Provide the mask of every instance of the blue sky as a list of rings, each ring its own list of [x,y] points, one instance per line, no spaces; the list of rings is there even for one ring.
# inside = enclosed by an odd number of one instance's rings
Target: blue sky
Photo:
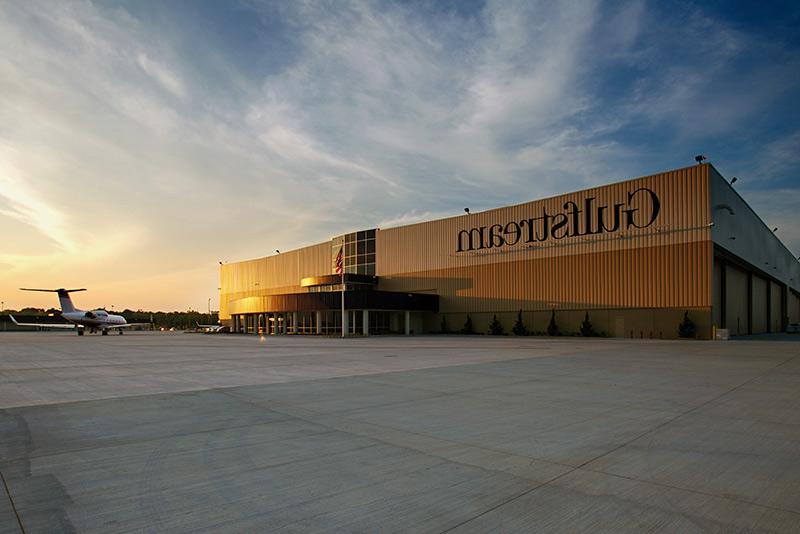
[[[94,305],[172,309],[206,308],[208,296],[216,300],[216,262],[249,258],[324,240],[353,229],[386,226],[516,203],[692,164],[694,155],[703,152],[725,177],[738,176],[737,189],[795,253],[800,255],[800,31],[800,11],[795,3],[667,2],[549,2],[183,1],[0,2],[0,222],[5,228],[0,257],[0,296],[9,305],[32,302],[13,288],[21,285],[92,285]]]

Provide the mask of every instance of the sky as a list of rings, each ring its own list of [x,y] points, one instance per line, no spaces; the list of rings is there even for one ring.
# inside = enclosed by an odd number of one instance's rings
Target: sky
[[[88,287],[74,298],[78,306],[115,309],[178,310],[218,308],[218,263],[248,259],[319,242],[358,229],[389,226],[503,206],[691,165],[703,153],[726,178],[737,177],[736,189],[796,255],[800,254],[800,12],[797,2],[719,2],[353,1],[153,0],[86,2],[28,0],[0,2],[0,298],[6,308],[56,305],[53,295],[17,291],[19,287]]]

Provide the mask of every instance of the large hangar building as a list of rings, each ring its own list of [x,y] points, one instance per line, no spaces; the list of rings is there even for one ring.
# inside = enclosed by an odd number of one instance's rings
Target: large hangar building
[[[460,331],[469,316],[476,332],[485,332],[495,315],[508,333],[520,313],[529,332],[545,332],[553,313],[560,332],[576,333],[587,313],[595,331],[612,337],[675,338],[685,311],[696,326],[699,339],[712,338],[714,328],[726,328],[733,335],[782,331],[790,323],[800,322],[800,263],[712,165],[703,164],[517,205],[393,228],[364,230],[334,237],[330,241],[263,258],[220,265],[220,319],[236,332],[278,334],[337,334],[342,331],[341,278],[335,271],[341,250],[345,289],[344,329],[351,334],[403,333],[407,334],[440,332],[444,321],[449,331]]]

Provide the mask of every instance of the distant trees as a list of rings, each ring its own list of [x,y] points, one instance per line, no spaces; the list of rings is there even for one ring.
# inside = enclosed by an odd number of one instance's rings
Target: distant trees
[[[45,309],[39,308],[27,307],[22,309],[17,313],[20,315],[46,315]],[[6,310],[4,311],[13,313],[13,310]]]
[[[151,319],[155,327],[186,329],[196,328],[197,324],[218,324],[218,313],[211,314],[194,311],[178,312],[156,312],[126,309],[121,312],[113,310],[108,312],[121,315],[130,323],[150,323]],[[45,319],[50,315],[61,316],[61,311],[55,308],[46,309],[29,307],[19,310],[12,310],[8,309],[2,311],[2,320],[8,320],[8,314],[23,316],[37,316]],[[58,320],[63,322],[63,318]]]
[[[162,327],[166,328],[187,329],[196,328],[197,324],[218,324],[218,313],[207,314],[195,311],[177,312],[154,312],[139,310],[134,311],[127,309],[118,313],[125,317],[128,322],[135,323],[147,323],[152,322],[156,328]]]

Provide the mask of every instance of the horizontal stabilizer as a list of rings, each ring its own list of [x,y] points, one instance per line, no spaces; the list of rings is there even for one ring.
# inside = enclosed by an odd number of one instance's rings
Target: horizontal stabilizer
[[[20,288],[20,290],[30,291],[49,292],[53,292],[58,293],[62,292],[67,293],[83,291],[87,291],[85,288],[75,289],[66,289],[62,288],[56,289],[48,289],[26,288]]]

